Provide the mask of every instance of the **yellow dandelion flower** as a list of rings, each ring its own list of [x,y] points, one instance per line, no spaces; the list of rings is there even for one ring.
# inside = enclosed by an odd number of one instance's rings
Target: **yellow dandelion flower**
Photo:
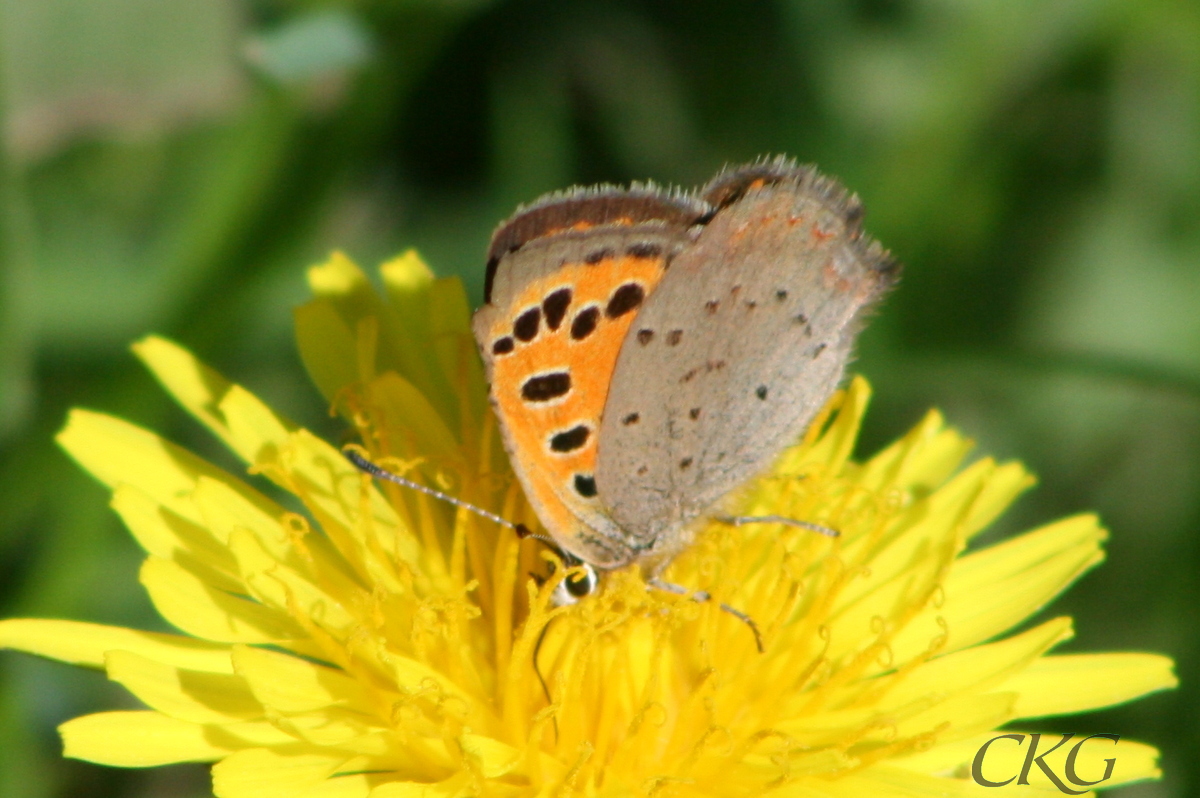
[[[970,444],[933,411],[907,435],[863,463],[850,458],[869,390],[859,378],[835,398],[804,440],[741,496],[745,513],[813,520],[842,531],[834,540],[778,524],[713,528],[670,566],[668,579],[714,594],[707,604],[648,590],[634,570],[609,574],[602,592],[568,608],[551,606],[544,546],[415,492],[369,482],[334,446],[295,426],[167,340],[150,337],[134,351],[182,406],[224,441],[254,474],[289,492],[296,501],[280,505],[251,484],[128,422],[91,411],[74,410],[58,440],[80,464],[113,490],[112,505],[148,554],[140,578],[156,608],[182,634],[163,634],[59,620],[16,619],[0,622],[0,645],[104,670],[148,707],[79,717],[61,726],[67,756],[115,766],[142,767],[189,761],[213,762],[214,791],[221,798],[595,795],[720,796],[895,796],[984,794],[970,772],[982,745],[1005,729],[1034,730],[1032,719],[1108,706],[1176,685],[1169,659],[1151,654],[1048,654],[1071,634],[1071,620],[1058,617],[1014,634],[1017,626],[1103,557],[1104,530],[1091,514],[1067,518],[994,545],[970,549],[969,544],[1032,480],[1019,464],[982,459],[962,466]],[[469,328],[467,300],[458,281],[437,279],[410,253],[382,267],[385,298],[341,255],[309,272],[316,299],[296,313],[301,351],[318,387],[356,427],[369,451],[406,474],[518,522],[535,523],[503,456]],[[1158,776],[1155,748],[1123,739],[1085,746],[1070,763],[1079,777],[1097,781],[1112,758],[1107,786]],[[1065,745],[1009,785],[1007,795],[1046,794],[1069,753]],[[1010,736],[990,746],[985,777],[999,782],[1021,770],[1027,746]],[[722,601],[747,613],[762,629],[766,652],[759,653],[746,626],[718,607]]]

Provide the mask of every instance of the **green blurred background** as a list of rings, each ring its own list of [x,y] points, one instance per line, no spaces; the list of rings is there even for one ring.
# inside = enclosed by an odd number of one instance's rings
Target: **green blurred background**
[[[460,274],[478,299],[487,236],[516,203],[573,183],[651,178],[692,187],[726,164],[781,151],[821,165],[865,198],[868,228],[906,263],[905,279],[864,336],[856,366],[877,388],[862,451],[899,434],[935,404],[980,443],[980,451],[1024,460],[1042,479],[998,527],[996,536],[1091,507],[1113,528],[1108,560],[1042,615],[1073,613],[1079,636],[1063,650],[1150,649],[1176,656],[1183,688],[1104,713],[1042,722],[1043,729],[1118,733],[1161,745],[1166,779],[1124,789],[1124,797],[1200,794],[1197,609],[1200,599],[1200,8],[1194,0],[625,0],[384,0],[336,3],[202,0],[0,0],[0,616],[66,617],[162,629],[135,577],[141,556],[94,485],[51,442],[68,406],[83,405],[130,417],[235,468],[134,363],[126,345],[149,331],[170,335],[295,418],[334,439],[340,432],[302,370],[292,342],[290,309],[305,299],[304,268],[339,247],[368,267],[412,245],[442,274]],[[124,771],[61,760],[55,725],[77,714],[134,703],[100,675],[9,653],[0,655],[0,796],[207,796],[205,767]]]

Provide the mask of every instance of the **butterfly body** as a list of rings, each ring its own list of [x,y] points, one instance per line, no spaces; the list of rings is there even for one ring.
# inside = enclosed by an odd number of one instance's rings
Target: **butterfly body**
[[[654,572],[690,542],[694,528],[737,487],[767,469],[785,447],[795,442],[841,380],[863,312],[893,283],[897,269],[886,252],[860,233],[860,205],[834,182],[809,169],[778,160],[728,170],[695,195],[672,194],[648,188],[584,190],[545,198],[503,224],[492,239],[485,305],[475,314],[474,329],[487,369],[493,405],[515,470],[545,529],[566,552],[601,570],[636,562]]]

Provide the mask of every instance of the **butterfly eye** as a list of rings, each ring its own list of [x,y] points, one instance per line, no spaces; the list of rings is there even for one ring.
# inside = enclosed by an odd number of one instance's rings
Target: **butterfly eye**
[[[552,597],[552,603],[556,606],[562,606],[574,604],[597,590],[599,580],[597,572],[590,564],[581,563],[582,573],[576,572],[568,574],[557,586]]]

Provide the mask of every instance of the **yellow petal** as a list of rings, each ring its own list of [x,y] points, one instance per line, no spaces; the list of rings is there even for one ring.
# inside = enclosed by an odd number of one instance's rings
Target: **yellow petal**
[[[936,599],[890,641],[896,660],[903,661],[927,649],[933,641],[948,633],[948,642],[943,650],[953,651],[978,643],[1010,628],[1036,611],[1084,572],[1103,560],[1101,545],[1107,534],[1092,515],[1082,515],[1060,521],[959,558],[945,581],[943,602]]]
[[[11,619],[0,621],[0,648],[10,648],[74,664],[100,668],[104,666],[106,653],[115,650],[135,652],[151,659],[177,667],[212,673],[233,674],[229,646],[176,635],[140,631],[126,628],[63,620]]]
[[[235,530],[231,536],[230,549],[237,559],[239,569],[247,592],[264,605],[300,618],[303,622],[315,624],[340,638],[348,637],[361,621],[349,612],[338,598],[272,557],[261,546],[255,537],[244,530]],[[329,581],[344,587],[337,595],[365,598],[364,590],[346,584],[349,580],[340,580],[336,571],[331,571]]]
[[[246,462],[257,464],[271,463],[278,459],[279,450],[285,446],[294,425],[281,418],[255,396],[203,364],[185,349],[163,338],[151,336],[135,344],[134,351],[155,376],[182,406],[215,434]],[[277,478],[276,474],[266,470],[267,476]]]
[[[271,515],[281,512],[276,505],[232,476],[181,448],[140,427],[107,415],[76,409],[69,413],[68,422],[56,439],[71,456],[102,483],[112,488],[124,483],[136,488],[152,500],[187,520],[202,526],[206,523],[189,498],[200,477],[206,477],[229,485],[247,501]]]
[[[395,319],[394,325],[385,323],[382,336],[384,345],[391,347],[382,352],[384,362],[411,382],[439,407],[454,407],[454,398],[446,373],[439,373],[438,359],[429,345],[441,331],[438,326],[441,309],[435,295],[440,282],[413,249],[379,267],[392,313],[387,319]],[[469,312],[460,320],[465,323],[469,316]]]
[[[457,411],[465,406],[468,411],[471,424],[478,426],[479,420],[488,407],[486,383],[470,323],[471,314],[470,307],[462,281],[455,279],[439,279],[432,285],[429,296],[431,331],[433,352],[436,356],[435,372],[447,386],[439,392],[435,386],[430,386],[430,399],[454,411],[451,424],[456,427],[464,422]]]
[[[324,304],[325,310],[306,312],[307,321],[316,322],[301,340],[302,356],[312,372],[330,372],[335,368],[325,361],[330,358],[341,359],[346,365],[339,371],[344,381],[332,388],[335,393],[362,381],[367,381],[392,369],[414,384],[439,406],[453,395],[444,376],[437,373],[431,345],[434,332],[430,328],[432,309],[429,292],[434,280],[414,252],[382,267],[391,302],[384,304],[359,268],[342,254],[336,252],[327,263],[309,269],[309,280],[317,299],[314,304]],[[340,339],[351,338],[346,348],[335,351],[313,339],[324,330],[333,331]],[[387,281],[401,272],[411,277],[397,293]],[[340,321],[339,330],[331,323],[330,312]],[[359,354],[358,363],[349,357],[353,353]],[[425,271],[426,279],[421,279],[417,272]],[[332,402],[336,395],[326,395]]]
[[[863,464],[861,473],[856,481],[868,489],[881,491],[892,489],[922,492],[936,488],[952,474],[972,447],[972,443],[956,430],[946,427],[945,420],[939,412],[931,410],[911,431]]]
[[[309,746],[297,745],[286,751],[262,749],[251,749],[234,753],[212,768],[214,793],[225,798],[291,798],[321,784],[351,760],[351,756],[332,751],[323,751]]]
[[[322,783],[296,794],[296,798],[368,798],[374,785],[379,779],[378,774],[357,773],[336,776]]]
[[[424,559],[418,542],[400,522],[394,509],[372,484],[364,489],[363,476],[339,451],[310,433],[302,430],[293,435],[286,454],[292,491],[300,497],[343,556],[371,579],[392,589],[396,582],[394,560],[399,559],[415,572],[424,571]],[[363,506],[364,494],[368,505]]]
[[[216,674],[177,668],[129,652],[109,651],[106,657],[106,668],[109,678],[121,684],[149,707],[169,717],[196,723],[222,723],[261,718],[264,711],[240,677],[227,674]]]
[[[355,350],[354,336],[351,330],[329,301],[315,300],[301,306],[294,311],[295,329],[298,347],[302,361],[311,378],[328,402],[334,403],[342,390],[358,381],[359,377],[355,362],[345,354]]]
[[[286,447],[295,428],[293,424],[279,416],[257,397],[240,386],[234,384],[221,400],[220,409],[226,421],[231,446],[244,460],[257,466],[276,464],[280,451]],[[284,487],[288,487],[274,469],[264,468],[261,473]]]
[[[428,311],[428,305],[425,300],[436,279],[432,271],[415,250],[411,249],[401,255],[386,262],[379,268],[389,299],[396,307],[401,318],[409,321],[410,335],[415,338],[424,337],[428,328],[428,322],[417,315]]]
[[[1026,667],[1046,651],[1071,636],[1071,622],[1069,618],[1058,618],[1046,622],[1019,635],[990,644],[977,646],[935,658],[896,679],[896,685],[887,689],[880,698],[880,707],[903,706],[920,698],[946,696],[965,691],[992,687],[1001,692],[1020,692],[1005,677]],[[1024,716],[1018,710],[1017,717]]]
[[[219,402],[234,385],[215,371],[201,363],[187,350],[175,343],[159,336],[148,336],[131,346],[135,354],[163,386],[186,410],[221,437],[227,444],[233,447],[223,416],[219,409]]]
[[[860,377],[855,377],[840,396],[840,404],[829,425],[811,445],[798,447],[785,454],[776,470],[783,473],[805,473],[807,464],[818,464],[830,474],[838,473],[849,459],[853,451],[863,417],[870,400],[871,392],[869,384]]]
[[[485,778],[495,778],[507,774],[522,763],[523,754],[520,750],[489,737],[471,734],[465,734],[458,738],[464,754],[471,759],[473,764]]]
[[[993,692],[985,694],[960,694],[909,717],[900,718],[895,724],[896,735],[902,739],[933,732],[939,742],[964,738],[1002,725],[1013,718],[1017,695],[1010,693]]]
[[[1022,493],[1036,484],[1036,479],[1018,462],[1009,462],[997,465],[974,502],[970,517],[964,522],[963,535],[969,539],[990,525]]]
[[[148,558],[141,569],[140,577],[158,611],[166,620],[187,633],[205,639],[222,642],[296,644],[307,636],[302,629],[284,614],[251,600],[232,595],[206,584],[176,562]]]
[[[1178,686],[1171,659],[1160,655],[1141,653],[1065,654],[1040,658],[1025,669],[1006,680],[999,689],[1018,691],[1020,695],[1016,716],[1025,718],[1078,713],[1123,703],[1153,692]]]
[[[963,472],[940,490],[913,505],[902,522],[898,523],[899,531],[880,551],[873,551],[880,543],[864,536],[846,545],[845,556],[852,563],[864,562],[867,566],[860,577],[850,582],[837,599],[835,612],[827,623],[832,632],[830,656],[839,656],[858,641],[869,640],[876,617],[899,623],[907,618],[887,616],[888,611],[903,612],[911,607],[918,606],[929,596],[951,565],[963,544],[960,533],[961,524],[969,515],[982,486],[993,469],[989,462],[981,461]],[[905,649],[898,653],[902,661],[914,652]]]
[[[223,545],[227,545],[233,529],[243,529],[251,531],[280,558],[294,556],[290,538],[281,522],[280,515],[269,512],[261,506],[249,501],[229,483],[200,476],[192,493],[193,503],[204,519],[206,526]]]
[[[404,434],[389,436],[388,441],[392,444],[389,453],[402,458],[426,458],[443,467],[456,468],[461,471],[463,467],[460,444],[448,427],[439,412],[417,388],[394,372],[388,372],[371,383],[368,395],[383,411],[381,425],[384,430],[394,430]]]
[[[231,575],[237,573],[236,562],[224,545],[224,536],[215,537],[210,529],[190,521],[158,503],[142,491],[130,485],[120,484],[114,490],[111,505],[146,552],[161,559],[174,559],[183,554],[190,555],[211,568]],[[202,477],[201,482],[212,481]]]
[[[218,760],[230,753],[230,749],[210,741],[205,726],[171,718],[153,711],[122,711],[98,713],[75,718],[58,727],[64,742],[64,756],[119,767],[147,767],[184,762],[205,762]]]
[[[443,781],[434,783],[410,782],[389,782],[376,787],[370,794],[370,798],[459,798],[468,794],[470,782],[470,774],[464,770]]]
[[[326,262],[311,267],[307,270],[306,275],[310,290],[318,297],[332,297],[357,296],[370,292],[370,284],[365,274],[342,252],[334,251]]]
[[[926,796],[938,796],[942,798],[983,798],[994,795],[994,791],[976,784],[967,778],[943,778],[916,773],[888,764],[878,764],[872,767],[848,775],[835,781],[821,782],[827,796],[839,798],[861,798],[866,795],[875,798],[922,798]],[[1018,786],[1014,783],[1004,787],[1003,798],[1051,798],[1050,794],[1039,788]]]
[[[233,659],[236,671],[243,678],[258,701],[282,712],[303,712],[329,707],[341,707],[368,715],[374,715],[375,705],[361,682],[340,670],[272,651],[244,646],[234,648]]]

